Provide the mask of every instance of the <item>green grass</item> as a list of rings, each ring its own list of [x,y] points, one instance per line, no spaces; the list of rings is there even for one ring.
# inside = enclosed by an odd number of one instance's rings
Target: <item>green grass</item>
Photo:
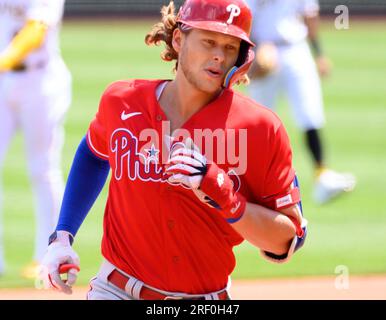
[[[257,250],[245,242],[235,250],[238,261],[233,278],[275,277],[317,275],[333,275],[337,265],[346,265],[351,273],[361,274],[386,272],[386,92],[385,78],[386,74],[386,24],[351,21],[350,30],[335,31],[332,21],[326,21],[322,26],[322,38],[325,49],[335,66],[332,76],[323,82],[327,122],[323,133],[326,143],[326,152],[328,161],[334,169],[354,172],[358,179],[358,186],[352,194],[339,198],[325,206],[316,206],[311,199],[313,173],[309,156],[303,143],[303,138],[294,126],[285,101],[281,100],[278,111],[287,127],[294,150],[294,163],[300,179],[305,214],[309,222],[309,236],[303,249],[296,254],[290,264],[274,265],[261,259]],[[74,82],[73,103],[66,120],[66,141],[63,152],[63,170],[67,176],[75,150],[96,110],[101,93],[110,82],[126,78],[170,78],[172,65],[160,61],[158,48],[148,48],[144,45],[143,38],[153,21],[129,23],[115,22],[71,22],[64,23],[62,35],[62,47],[63,55],[73,75]],[[0,287],[13,287],[32,286],[34,282],[21,279],[19,273],[24,264],[32,259],[34,232],[33,201],[26,171],[23,139],[19,134],[12,143],[4,167],[4,230],[7,267],[7,272],[0,280]],[[80,230],[74,246],[81,258],[82,270],[79,283],[85,285],[98,269],[101,259],[99,251],[102,228],[102,218],[106,196],[106,187]]]

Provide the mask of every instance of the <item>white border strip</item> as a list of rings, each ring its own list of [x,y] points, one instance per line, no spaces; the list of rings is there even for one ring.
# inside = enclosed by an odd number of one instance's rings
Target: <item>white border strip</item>
[[[97,150],[94,146],[91,140],[90,131],[88,131],[87,136],[87,137],[89,144],[95,153],[104,158],[108,159],[109,157],[109,156],[102,153]]]

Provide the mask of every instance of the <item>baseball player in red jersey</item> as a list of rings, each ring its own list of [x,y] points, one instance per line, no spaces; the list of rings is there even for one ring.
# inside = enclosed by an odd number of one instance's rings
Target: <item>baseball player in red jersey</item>
[[[167,43],[162,56],[165,61],[176,60],[176,74],[174,80],[133,80],[116,82],[109,86],[101,98],[99,109],[76,153],[67,184],[57,228],[50,238],[43,264],[42,276],[48,285],[69,294],[79,272],[79,259],[71,245],[77,231],[103,186],[111,167],[112,174],[104,217],[104,230],[102,244],[103,263],[97,276],[91,280],[87,299],[229,299],[228,280],[235,266],[233,247],[246,240],[261,250],[263,257],[276,262],[286,262],[303,243],[306,235],[306,221],[302,216],[299,190],[291,159],[291,150],[287,134],[280,120],[273,112],[231,89],[232,84],[243,82],[253,58],[252,43],[249,38],[251,23],[251,12],[243,0],[214,0],[210,1],[186,0],[176,17],[173,2],[162,9],[163,18],[146,37],[146,44]],[[67,282],[60,279],[59,270],[64,264],[72,264],[67,269]]]

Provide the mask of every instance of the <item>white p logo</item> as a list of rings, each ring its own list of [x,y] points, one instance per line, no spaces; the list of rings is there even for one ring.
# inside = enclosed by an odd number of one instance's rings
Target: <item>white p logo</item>
[[[241,11],[240,7],[234,4],[231,4],[227,6],[227,12],[230,12],[230,15],[228,21],[227,19],[227,24],[232,24],[234,18],[240,15]]]

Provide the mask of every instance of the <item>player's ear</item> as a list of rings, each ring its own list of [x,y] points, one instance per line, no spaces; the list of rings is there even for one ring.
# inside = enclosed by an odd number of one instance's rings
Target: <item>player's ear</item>
[[[172,45],[174,50],[178,53],[179,53],[181,49],[182,37],[183,36],[181,30],[178,28],[176,28],[173,32]]]

